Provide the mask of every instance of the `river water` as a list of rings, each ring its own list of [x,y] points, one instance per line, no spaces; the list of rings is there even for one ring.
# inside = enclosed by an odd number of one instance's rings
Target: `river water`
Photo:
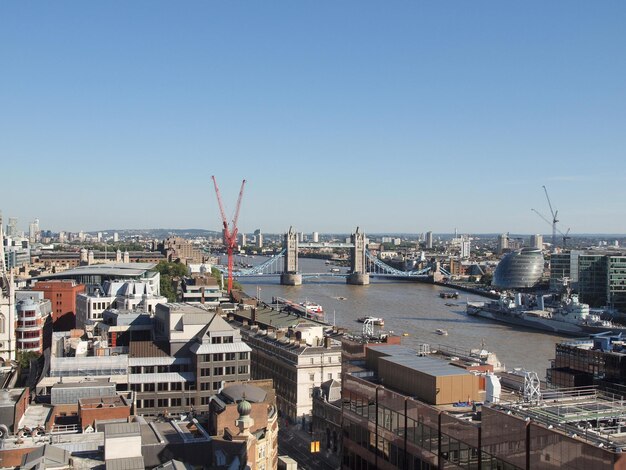
[[[239,279],[247,295],[258,296],[269,304],[274,296],[281,296],[297,302],[308,300],[323,305],[327,322],[359,332],[363,325],[357,322],[358,317],[367,316],[382,317],[385,321],[384,329],[403,336],[401,344],[417,348],[418,344],[427,343],[433,348],[440,344],[468,349],[480,348],[483,341],[487,350],[495,353],[507,369],[519,367],[535,371],[543,378],[555,353],[555,344],[567,338],[555,335],[467,316],[465,312],[465,300],[487,300],[478,296],[461,292],[458,299],[441,299],[438,294],[446,288],[424,283],[388,281],[372,279],[370,286],[348,286],[343,278],[324,277],[304,280],[301,286],[281,286],[277,276]],[[317,273],[328,272],[330,267],[322,260],[299,258],[301,273]],[[257,264],[268,258],[254,257],[241,259],[248,263]],[[442,336],[435,333],[437,329],[448,330],[448,336]],[[452,302],[455,306],[446,306]]]

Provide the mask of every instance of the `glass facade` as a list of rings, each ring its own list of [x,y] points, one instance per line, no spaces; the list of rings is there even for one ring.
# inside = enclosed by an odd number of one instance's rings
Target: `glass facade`
[[[522,248],[524,249],[509,253],[502,258],[494,273],[492,285],[499,288],[509,289],[512,288],[527,288],[535,286],[543,275],[544,261],[542,251],[534,248]]]

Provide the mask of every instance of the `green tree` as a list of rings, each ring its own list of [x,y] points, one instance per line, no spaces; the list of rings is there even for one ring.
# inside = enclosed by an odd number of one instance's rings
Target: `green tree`
[[[182,278],[188,274],[188,269],[185,264],[177,262],[172,262],[162,261],[157,264],[155,268],[160,274],[160,285],[161,295],[167,297],[168,301],[173,302],[177,301],[177,293],[174,287],[173,282],[174,278]]]
[[[18,351],[16,355],[16,361],[22,370],[30,368],[30,360],[36,359],[40,357],[39,353],[32,351]]]

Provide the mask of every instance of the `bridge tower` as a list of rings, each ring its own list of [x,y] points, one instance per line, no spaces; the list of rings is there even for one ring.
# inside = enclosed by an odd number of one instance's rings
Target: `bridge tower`
[[[354,246],[351,249],[351,271],[347,278],[347,283],[354,285],[368,285],[370,282],[369,275],[366,270],[365,239],[365,234],[357,227],[356,232],[351,235],[351,242]]]
[[[280,281],[282,285],[291,285],[293,286],[302,284],[302,275],[298,273],[298,234],[291,226],[289,230],[284,236],[284,245],[285,249],[284,262],[284,271],[281,275]]]

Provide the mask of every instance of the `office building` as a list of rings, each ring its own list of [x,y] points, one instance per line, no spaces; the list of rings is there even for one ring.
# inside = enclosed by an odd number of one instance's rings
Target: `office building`
[[[218,393],[227,381],[247,381],[250,377],[250,349],[241,339],[240,332],[231,326],[216,313],[191,304],[158,304],[154,319],[155,340],[146,342],[131,342],[129,363],[130,371],[129,379],[131,390],[137,393],[137,407],[144,414],[160,414],[166,409],[172,412],[195,410],[206,413],[210,397]]]
[[[302,324],[286,331],[282,329],[273,331],[263,330],[256,325],[251,326],[232,322],[230,323],[240,328],[243,341],[252,349],[251,360],[251,378],[256,379],[273,379],[277,397],[277,406],[280,413],[294,423],[300,419],[310,422],[312,409],[313,389],[328,380],[341,381],[341,346],[339,342],[324,336],[324,327]]]
[[[7,227],[6,236],[9,238],[17,238],[19,237],[18,226],[17,228],[18,223],[18,219],[14,217],[9,217]]]
[[[55,331],[68,331],[76,326],[76,301],[77,295],[85,292],[85,284],[80,284],[73,280],[54,280],[50,281],[38,281],[32,288],[33,291],[38,291],[43,292],[44,297],[51,302],[53,329]]]
[[[102,319],[103,312],[110,308],[139,311],[147,313],[154,313],[158,303],[167,303],[167,298],[155,293],[151,283],[143,281],[107,281],[101,286],[102,290],[98,289],[91,292],[79,293],[76,298],[76,327],[83,329],[94,324]]]
[[[569,285],[580,294],[581,301],[593,307],[600,307],[607,306],[626,313],[626,256],[623,252],[589,251],[577,251],[573,250],[565,253],[551,255],[550,280],[551,289],[558,292],[564,283]]]
[[[626,464],[626,456],[622,453],[626,440],[620,431],[625,409],[623,402],[600,393],[586,394],[581,390],[546,391],[533,394],[530,386],[525,399],[502,389],[493,375],[483,375],[488,390],[482,390],[478,377],[444,361],[399,350],[395,352],[388,350],[386,355],[368,354],[367,369],[351,374],[346,374],[342,383],[341,407],[342,469],[376,468],[381,469],[479,468],[520,470],[524,469],[545,470],[556,468],[587,469],[620,469]],[[446,404],[460,388],[465,386],[467,395],[453,406]],[[479,395],[482,406],[472,401]],[[448,394],[446,399],[438,396]]]

